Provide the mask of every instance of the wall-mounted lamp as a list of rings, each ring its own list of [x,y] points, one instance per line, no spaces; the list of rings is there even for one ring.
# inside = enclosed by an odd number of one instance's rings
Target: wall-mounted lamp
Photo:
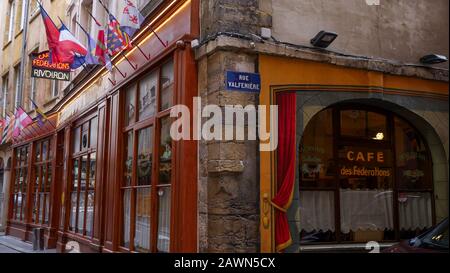
[[[429,54],[431,55],[427,55],[421,58],[420,61],[423,64],[436,64],[443,63],[448,61],[448,59],[446,56],[434,54]]]
[[[338,34],[333,32],[321,31],[311,40],[311,44],[316,47],[325,48],[326,48],[337,38]]]

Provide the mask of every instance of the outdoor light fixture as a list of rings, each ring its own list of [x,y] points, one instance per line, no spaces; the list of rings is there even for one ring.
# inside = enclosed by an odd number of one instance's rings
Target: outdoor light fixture
[[[427,55],[421,58],[420,61],[423,64],[436,64],[443,63],[448,61],[448,59],[446,56],[434,54],[429,54],[431,55]]]
[[[327,48],[337,37],[339,35],[333,32],[321,31],[311,40],[311,44],[316,47],[325,48]]]

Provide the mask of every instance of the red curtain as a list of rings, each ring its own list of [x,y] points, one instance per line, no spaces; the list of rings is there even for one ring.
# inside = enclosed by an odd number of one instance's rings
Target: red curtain
[[[276,252],[282,252],[292,244],[292,240],[287,217],[287,210],[291,205],[294,193],[295,173],[296,151],[296,97],[295,93],[283,93],[277,95],[277,101],[279,114],[278,121],[278,140],[279,138],[277,153],[277,194],[272,201],[272,205],[276,208],[275,223],[275,230]]]

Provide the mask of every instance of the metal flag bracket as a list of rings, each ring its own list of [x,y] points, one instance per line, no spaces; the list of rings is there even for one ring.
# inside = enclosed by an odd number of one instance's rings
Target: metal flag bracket
[[[144,53],[142,49],[141,49],[139,45],[135,45],[136,47],[142,54],[146,59],[148,62],[151,58],[151,54],[148,54],[148,55]]]
[[[136,70],[138,66],[139,65],[134,65],[122,51],[121,54],[130,65],[134,70]]]
[[[117,70],[123,78],[126,78],[127,77],[127,73],[120,72],[122,71],[112,62],[111,63]],[[117,83],[117,81],[115,80],[111,80],[109,77],[108,79],[114,87]]]

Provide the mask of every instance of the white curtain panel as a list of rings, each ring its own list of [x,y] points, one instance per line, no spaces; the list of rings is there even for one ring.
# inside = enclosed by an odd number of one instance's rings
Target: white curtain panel
[[[334,192],[318,191],[300,191],[300,229],[307,232],[320,231],[324,232],[331,231],[335,232],[335,221],[334,214],[335,216],[334,205]]]
[[[399,211],[400,229],[409,230],[414,230],[418,229],[421,230],[432,226],[432,209],[431,194],[427,193],[408,193],[406,194],[402,194],[399,199]]]
[[[361,230],[365,231],[369,230],[374,231],[393,230],[393,192],[384,190],[351,190],[341,189],[340,192],[341,209],[340,207],[341,219],[341,231],[344,233]]]

